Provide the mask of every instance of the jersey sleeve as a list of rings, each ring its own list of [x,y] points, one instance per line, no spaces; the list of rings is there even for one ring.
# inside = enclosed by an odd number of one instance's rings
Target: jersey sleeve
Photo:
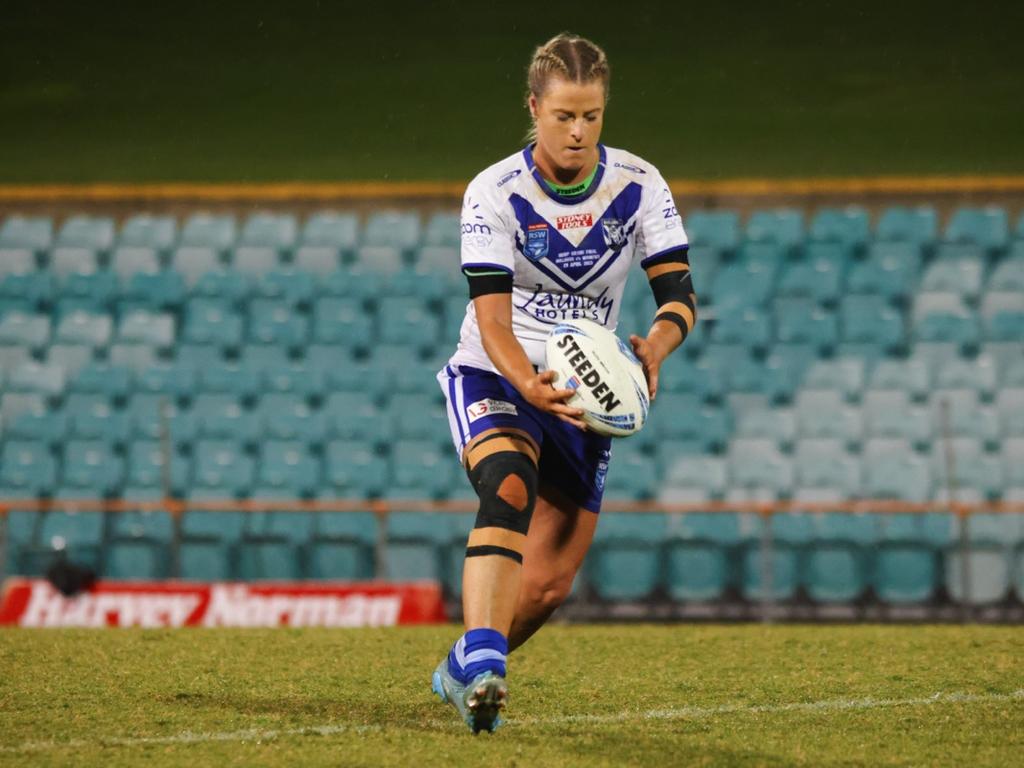
[[[644,189],[640,212],[640,224],[639,253],[641,266],[645,268],[676,251],[685,251],[688,246],[688,240],[683,224],[667,182],[655,171]]]
[[[499,209],[500,201],[494,194],[490,194],[479,178],[471,182],[465,193],[461,215],[461,261],[463,273],[473,273],[504,272],[510,275],[514,274],[514,236],[505,217]]]

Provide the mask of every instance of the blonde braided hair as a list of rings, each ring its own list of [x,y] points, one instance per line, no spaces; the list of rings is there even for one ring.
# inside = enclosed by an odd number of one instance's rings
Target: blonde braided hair
[[[590,40],[564,32],[557,35],[536,49],[528,69],[527,81],[528,89],[525,100],[528,111],[531,94],[539,100],[543,95],[552,76],[560,76],[568,81],[582,84],[600,80],[604,88],[606,104],[609,98],[610,68],[605,51]],[[530,142],[536,138],[536,126],[532,123],[527,137]]]

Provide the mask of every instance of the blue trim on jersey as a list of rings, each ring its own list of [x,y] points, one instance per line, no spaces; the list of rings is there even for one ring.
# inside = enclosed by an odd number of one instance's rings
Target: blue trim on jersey
[[[588,199],[598,188],[605,172],[607,158],[605,145],[598,143],[599,155],[599,160],[595,175],[591,183],[585,191],[579,194],[570,196],[560,195],[548,185],[535,164],[532,155],[532,150],[536,146],[535,142],[523,149],[523,157],[534,179],[545,194],[551,199],[563,205],[576,205]]]
[[[580,291],[600,277],[619,256],[635,229],[636,222],[629,223],[637,214],[641,203],[642,187],[636,182],[630,182],[601,214],[578,246],[574,245],[558,232],[557,228],[535,210],[529,201],[515,193],[508,198],[523,234],[543,228],[547,234],[545,255],[534,257],[527,253],[527,246],[517,232],[516,245],[519,251],[539,270],[564,289],[570,292]],[[558,254],[591,250],[599,254],[588,266],[564,269],[556,261]],[[609,230],[616,228],[617,248],[609,245]]]
[[[649,263],[670,253],[678,251],[687,252],[689,247],[688,243],[671,247],[646,257],[640,261],[641,268],[646,268]]]

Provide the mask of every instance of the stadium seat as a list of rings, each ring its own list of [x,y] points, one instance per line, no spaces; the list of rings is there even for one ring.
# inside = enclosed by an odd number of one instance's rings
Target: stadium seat
[[[764,365],[765,385],[765,392],[774,399],[788,400],[792,398],[799,387],[807,370],[818,355],[813,346],[809,344],[776,344],[769,353]]]
[[[180,241],[182,246],[191,247],[207,248],[219,252],[223,252],[234,246],[237,235],[237,225],[233,215],[224,215],[197,213],[190,216],[185,222]]]
[[[852,602],[862,598],[870,582],[872,562],[871,551],[876,539],[876,517],[863,513],[827,513],[815,516],[814,544],[808,550],[805,564],[804,587],[809,597],[817,603],[835,603]]]
[[[157,364],[159,358],[158,349],[149,345],[139,344],[129,344],[115,343],[109,348],[108,358],[111,363],[129,367],[138,372]]]
[[[929,401],[932,420],[938,434],[943,434],[948,428],[949,434],[959,437],[974,437],[991,444],[997,440],[1000,432],[1000,427],[997,410],[981,405],[977,391],[964,388],[933,390]]]
[[[804,377],[803,386],[804,390],[833,390],[841,392],[848,401],[858,401],[865,385],[865,365],[863,359],[848,357],[838,357],[830,360],[819,360],[811,364]]]
[[[53,242],[54,233],[52,219],[43,216],[31,217],[13,215],[7,217],[0,228],[0,248],[7,249],[27,249],[36,253],[42,253],[49,250]]]
[[[752,349],[763,349],[769,345],[771,340],[771,324],[761,309],[752,307],[734,309],[715,320],[711,337],[711,341],[717,344],[741,344]]]
[[[737,249],[740,243],[741,233],[738,214],[734,211],[695,210],[686,217],[685,227],[691,246],[708,246],[720,251],[731,252]]]
[[[1002,389],[998,394],[996,400],[996,408],[1003,435],[1007,437],[1014,436],[1024,436],[1024,387]]]
[[[285,393],[296,395],[315,400],[322,397],[327,388],[327,380],[325,372],[321,369],[306,362],[297,361],[291,361],[285,366],[264,368],[259,382],[265,391],[273,393]]]
[[[261,445],[257,481],[261,486],[281,489],[294,496],[312,496],[319,488],[322,472],[320,460],[311,454],[308,443],[297,440],[275,440],[271,439]]]
[[[195,366],[185,363],[164,363],[152,367],[140,372],[136,378],[136,389],[140,392],[148,392],[168,395],[173,398],[184,399],[190,398],[197,389],[198,379],[198,371]]]
[[[110,446],[118,447],[126,442],[131,432],[131,422],[126,412],[114,410],[103,396],[97,396],[97,400],[85,407],[74,410],[68,407],[70,434],[79,439],[98,440]]]
[[[603,600],[639,600],[651,595],[662,581],[661,544],[666,532],[666,518],[660,514],[624,513],[605,513],[597,528],[594,542],[589,559],[589,572],[595,592]]]
[[[21,440],[7,438],[3,444],[2,457],[0,464],[0,486],[7,488],[14,488],[25,491],[27,495],[36,495],[42,492],[49,493],[56,484],[58,465],[47,444],[42,441]]]
[[[735,436],[741,438],[757,438],[771,440],[779,447],[786,448],[792,444],[796,435],[796,427],[795,416],[791,408],[772,408],[748,410],[737,415],[736,422]]]
[[[77,489],[91,489],[105,495],[113,493],[119,490],[124,480],[124,461],[105,442],[96,440],[70,440],[65,444],[62,471],[62,481],[65,487]]]
[[[950,220],[945,232],[945,240],[949,242],[965,242],[979,246],[994,254],[1006,248],[1010,237],[1007,213],[1002,207],[992,206],[983,208],[961,208],[956,211]]]
[[[866,260],[853,264],[847,277],[847,294],[875,294],[890,299],[902,299],[913,294],[917,288],[921,266],[921,251],[919,246],[911,242],[876,242],[870,246]]]
[[[310,578],[353,580],[373,578],[374,574],[374,549],[377,539],[377,521],[373,513],[366,511],[322,511],[315,515],[313,540],[310,546],[308,574]],[[329,501],[329,497],[321,497],[319,501]]]
[[[285,301],[269,299],[253,299],[249,306],[249,341],[261,344],[277,344],[289,347],[301,347],[307,342],[309,333],[309,322],[307,317],[295,310]]]
[[[842,300],[840,308],[840,321],[841,337],[844,342],[877,344],[889,351],[898,351],[905,342],[905,330],[902,312],[890,304],[884,297],[875,295],[849,295]]]
[[[977,301],[982,289],[984,265],[982,256],[973,246],[951,245],[946,244],[939,247],[936,258],[925,268],[919,290],[926,292],[945,292],[957,294],[970,304]]]
[[[813,523],[809,515],[802,513],[775,513],[767,522],[755,517],[747,535],[748,539],[743,547],[741,587],[741,594],[748,600],[793,600],[803,579],[803,566],[804,552],[813,538]]]
[[[458,248],[460,244],[460,216],[458,212],[446,213],[439,212],[432,215],[428,221],[423,237],[423,245],[429,247],[437,246],[453,248]]]
[[[383,277],[397,273],[404,268],[404,262],[400,248],[388,245],[364,245],[357,249],[353,269],[358,272],[375,273]]]
[[[173,315],[166,313],[156,313],[140,310],[136,310],[122,316],[118,329],[118,341],[122,343],[147,345],[161,349],[171,348],[175,341],[175,328]]]
[[[381,246],[394,248],[404,251],[409,251],[418,245],[420,240],[420,222],[418,214],[413,212],[393,211],[378,211],[368,217],[363,235],[363,245],[375,247]]]
[[[21,276],[36,273],[36,256],[29,248],[20,248],[0,247],[0,281],[9,275]]]
[[[40,350],[49,343],[51,332],[51,321],[49,316],[44,314],[30,314],[19,312],[9,312],[0,319],[0,344],[21,346],[31,350]]]
[[[62,368],[29,360],[9,370],[7,376],[7,390],[11,392],[35,393],[50,397],[57,397],[63,394],[67,383],[66,372]]]
[[[831,438],[809,438],[800,440],[796,443],[795,456],[796,483],[802,489],[826,489],[838,491],[843,497],[848,498],[859,496],[861,491],[861,467],[856,457],[848,452],[843,441]]]
[[[318,342],[328,344],[339,344],[350,347],[368,348],[375,338],[372,313],[368,313],[360,300],[346,297],[323,297],[316,300],[313,312],[313,338]]]
[[[836,243],[827,242],[809,244],[805,258],[784,266],[779,280],[778,291],[779,296],[808,298],[820,303],[834,303],[840,295],[845,265],[845,257],[841,246]]]
[[[325,450],[325,471],[326,479],[337,492],[351,492],[362,496],[379,495],[389,486],[390,478],[388,463],[385,458],[375,453],[373,446],[349,440],[335,440],[328,443]]]
[[[105,216],[74,215],[65,220],[59,231],[55,244],[58,247],[82,248],[100,252],[109,251],[113,245],[116,231],[113,219]]]
[[[301,243],[305,246],[329,247],[344,252],[353,252],[358,242],[358,218],[353,214],[330,211],[313,214],[308,217],[302,230]]]
[[[811,300],[795,298],[776,299],[774,309],[776,338],[780,343],[795,344],[811,344],[820,351],[832,348],[838,341],[838,326],[835,314],[824,310]]]
[[[199,426],[199,436],[206,438],[221,438],[247,444],[254,444],[262,434],[263,430],[259,413],[248,411],[233,395],[216,393],[201,393],[196,395],[192,409]]]
[[[873,369],[869,377],[868,388],[874,390],[898,389],[908,392],[912,398],[919,399],[924,397],[930,390],[930,376],[928,367],[925,361],[920,359],[908,360],[882,360]]]
[[[123,511],[109,516],[109,534],[103,560],[104,567],[103,576],[109,579],[164,579],[172,576],[171,569],[170,545],[173,538],[173,522],[169,513],[164,510],[140,510]],[[146,503],[159,501],[163,495],[158,488],[126,488],[123,494],[126,501]]]
[[[182,541],[179,553],[181,578],[189,580],[220,581],[235,578],[237,573],[237,544],[241,537],[246,513],[232,511],[228,512],[186,507],[182,520]],[[225,497],[224,491],[201,489],[190,492],[189,500],[197,503]]]
[[[447,490],[451,483],[456,462],[452,455],[438,446],[436,441],[406,440],[393,445],[391,455],[391,475],[394,482],[398,487],[416,487],[426,489],[432,494],[439,494]]]
[[[720,598],[736,579],[731,567],[734,551],[740,542],[739,517],[732,513],[688,513],[669,517],[665,549],[666,589],[673,599],[685,601],[708,601]]]
[[[934,386],[939,389],[972,389],[984,400],[991,400],[997,388],[997,374],[995,360],[987,355],[981,354],[973,358],[959,358],[953,359],[936,368],[933,378]]]
[[[932,477],[927,460],[915,454],[907,440],[891,438],[872,438],[865,442],[864,453],[865,491],[868,497],[918,502],[931,498]]]
[[[919,603],[931,599],[940,581],[940,553],[925,537],[924,515],[901,514],[881,515],[878,524],[879,537],[875,557],[873,584],[876,593],[881,600],[892,603]]]
[[[170,270],[150,272],[141,272],[131,275],[124,284],[118,306],[122,315],[139,310],[154,312],[159,311],[177,312],[185,299],[186,291],[185,282],[178,273]]]
[[[228,261],[232,269],[255,280],[260,275],[265,274],[277,268],[279,264],[279,257],[277,249],[269,247],[257,246],[240,246],[230,253]]]
[[[269,371],[289,367],[292,362],[288,347],[282,345],[260,344],[249,344],[242,347],[239,362],[262,377]]]
[[[191,468],[189,460],[172,448],[169,457],[165,454],[164,445],[158,440],[135,440],[130,443],[127,450],[127,474],[126,483],[129,487],[159,489],[167,482],[171,492],[176,495],[184,494],[187,490],[191,477]]]
[[[855,408],[845,405],[842,393],[835,390],[808,390],[799,392],[795,402],[797,418],[798,433],[804,438],[830,438],[842,440],[846,445],[857,445],[862,437],[863,425],[860,412]]]
[[[76,309],[83,309],[98,313],[109,312],[118,293],[117,277],[106,269],[86,272],[75,272],[67,275],[62,282],[60,290],[60,298],[57,304],[56,313],[59,318]]]
[[[981,313],[985,329],[986,338],[996,341],[1019,341],[1024,338],[1024,291],[1016,292],[992,292],[985,294],[981,308]]]
[[[130,396],[126,409],[132,425],[132,433],[139,438],[155,440],[162,440],[166,435],[175,447],[190,445],[197,433],[198,426],[196,416],[193,412],[181,410],[170,398],[162,394],[138,393]]]
[[[416,256],[416,272],[410,274],[417,275],[430,274],[441,280],[442,284],[453,290],[462,288],[466,285],[465,278],[461,271],[459,250],[457,244],[448,246],[436,245],[428,245],[421,248]]]
[[[924,206],[913,208],[894,206],[886,209],[879,220],[876,229],[876,239],[882,241],[904,241],[919,246],[927,247],[934,243],[938,234],[938,217],[934,208]]]
[[[186,284],[190,289],[194,289],[204,275],[221,270],[222,264],[218,251],[214,247],[184,246],[176,249],[171,258],[171,268],[182,276]]]
[[[297,249],[294,255],[293,260],[295,267],[319,280],[335,272],[340,268],[341,261],[337,247],[327,246],[306,245]]]
[[[718,271],[710,286],[710,297],[716,312],[726,313],[735,308],[743,308],[763,305],[773,292],[777,265],[754,262],[746,262],[726,265]]]
[[[243,320],[241,316],[232,311],[228,305],[220,300],[200,298],[190,300],[186,306],[182,340],[192,344],[200,344],[215,345],[222,348],[235,348],[241,343],[243,332]]]
[[[132,389],[133,383],[132,372],[126,368],[114,366],[100,362],[90,362],[82,368],[70,383],[70,391],[87,393],[92,392],[104,394],[113,399],[124,399]]]
[[[324,404],[323,413],[328,426],[328,431],[333,437],[343,440],[370,440],[382,445],[390,441],[392,434],[393,417],[388,418],[388,412],[378,407],[374,395],[364,391],[342,391],[329,394]]]
[[[759,438],[748,438],[736,437],[731,441],[728,453],[730,489],[769,489],[784,496],[792,489],[794,482],[794,474],[792,461],[780,452],[774,440]]]
[[[39,530],[38,543],[42,549],[60,553],[70,561],[98,570],[101,560],[104,515],[98,511],[82,509],[72,504],[62,505],[43,514]],[[96,493],[80,488],[58,488],[53,495],[55,501],[80,501],[95,502],[100,498]],[[52,563],[52,557],[47,559]]]
[[[79,310],[68,314],[61,318],[56,329],[55,340],[64,344],[87,345],[93,349],[104,348],[111,342],[113,334],[113,321],[111,315],[94,313],[83,310]]]
[[[463,292],[465,285],[465,278],[458,269],[444,271],[430,270],[418,265],[414,269],[406,268],[387,276],[386,293],[395,298],[405,300],[412,298],[432,308],[440,305],[444,298],[453,291]]]
[[[998,291],[1019,292],[1024,291],[1024,247],[1020,247],[1021,252],[1003,259],[996,264],[989,278],[987,288],[991,291]]]
[[[934,443],[931,457],[933,477],[942,496],[948,499],[948,489],[955,489],[956,494],[976,495],[981,499],[998,497],[1001,493],[1004,486],[1003,480],[1002,463],[999,456],[986,453],[980,441],[969,437],[960,437]]]
[[[914,300],[912,332],[917,341],[952,343],[964,346],[976,345],[980,339],[980,331],[977,317],[955,293],[919,293]]]
[[[443,548],[451,538],[451,516],[444,513],[393,511],[387,517],[387,543],[384,549],[384,566],[387,578],[392,580],[443,579],[445,574],[443,558]]]
[[[865,247],[871,236],[868,211],[854,205],[843,208],[823,208],[816,213],[811,222],[809,233],[810,240],[817,242],[838,243],[846,253],[857,253]]]
[[[383,294],[385,283],[385,275],[355,265],[351,268],[335,271],[321,278],[318,284],[320,295],[353,298],[361,301],[374,303]]]
[[[909,393],[903,390],[871,390],[864,397],[864,413],[868,438],[900,438],[908,440],[914,446],[923,448],[930,444],[933,434],[933,427],[931,415],[927,408],[912,404]]]
[[[303,395],[288,393],[272,392],[262,396],[258,409],[259,419],[263,426],[265,436],[277,440],[300,440],[311,445],[319,445],[324,441],[327,431],[328,425],[322,414],[310,408]]]
[[[731,432],[731,427],[728,410],[704,403],[698,394],[665,391],[659,395],[656,405],[650,416],[651,422],[647,429],[652,428],[658,440],[696,440],[709,451],[722,450]]]
[[[804,237],[804,222],[802,212],[794,209],[778,209],[776,210],[762,210],[752,213],[747,223],[746,236],[749,241],[764,241],[773,242],[786,249],[791,250],[802,246]]]
[[[692,360],[678,352],[669,356],[663,363],[659,373],[659,391],[667,393],[697,393],[704,399],[715,400],[722,396],[725,385],[723,374],[720,370],[707,367],[699,368]]]
[[[282,252],[290,251],[298,238],[298,225],[294,216],[290,214],[277,214],[265,212],[253,214],[247,219],[242,229],[238,242],[242,246],[267,247]]]
[[[213,269],[202,274],[190,289],[193,298],[214,300],[222,306],[233,311],[240,310],[254,290],[254,277],[232,269],[218,266]],[[215,303],[211,302],[196,302],[200,305]]]
[[[10,423],[26,412],[43,412],[47,408],[45,396],[39,393],[5,392],[0,397],[0,423],[6,424]]]
[[[241,447],[235,442],[228,440],[201,440],[196,443],[193,467],[193,477],[197,486],[205,489],[221,491],[225,496],[246,492],[253,482],[255,475],[255,468],[253,459],[243,453]]]
[[[178,228],[176,219],[172,216],[166,215],[136,214],[127,219],[122,226],[118,239],[119,246],[129,248],[148,248],[158,253],[167,252],[174,246],[178,236]]]
[[[160,261],[158,253],[154,248],[138,246],[121,246],[115,249],[111,257],[111,268],[124,285],[137,273],[150,273],[157,272],[160,268]]]
[[[613,454],[605,484],[604,499],[635,500],[652,498],[658,486],[658,472],[655,458],[637,449],[629,449],[625,443],[614,446]]]
[[[259,276],[255,282],[255,295],[267,299],[282,301],[294,308],[307,309],[313,298],[316,290],[315,280],[312,274],[291,268],[277,268]]]
[[[68,416],[63,410],[50,410],[35,412],[30,411],[21,414],[9,423],[4,424],[4,435],[6,439],[39,441],[52,448],[62,443],[69,431],[69,421]]]
[[[390,415],[393,422],[393,433],[397,439],[419,439],[432,440],[446,446],[450,441],[448,420],[446,408],[439,392],[429,393],[399,393],[392,397],[389,404]]]

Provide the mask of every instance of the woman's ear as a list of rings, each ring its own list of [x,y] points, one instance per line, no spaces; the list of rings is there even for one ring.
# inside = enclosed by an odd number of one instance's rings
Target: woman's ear
[[[529,109],[532,118],[536,120],[538,115],[537,112],[537,99],[534,94],[530,94],[528,101]]]

